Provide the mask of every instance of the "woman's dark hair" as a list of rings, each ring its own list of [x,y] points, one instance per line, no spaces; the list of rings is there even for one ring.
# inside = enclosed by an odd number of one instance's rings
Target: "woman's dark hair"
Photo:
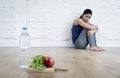
[[[82,15],[87,14],[91,14],[92,16],[92,10],[90,9],[85,9],[83,13],[80,17],[81,19],[82,17]]]

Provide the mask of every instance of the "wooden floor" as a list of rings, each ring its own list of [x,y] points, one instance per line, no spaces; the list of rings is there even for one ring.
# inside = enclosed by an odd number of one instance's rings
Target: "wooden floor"
[[[19,62],[18,57],[19,59],[19,52],[22,51],[18,48],[0,48],[0,78],[120,78],[120,48],[104,48],[107,50],[103,52],[98,52],[85,50],[70,48],[62,48],[52,47],[50,48],[31,48],[29,51],[29,55],[35,56],[33,55],[40,54],[49,55],[53,57],[54,57],[55,61],[56,61],[55,65],[58,66],[67,66],[69,69],[69,71],[57,71],[53,73],[29,73],[24,70],[19,68]]]

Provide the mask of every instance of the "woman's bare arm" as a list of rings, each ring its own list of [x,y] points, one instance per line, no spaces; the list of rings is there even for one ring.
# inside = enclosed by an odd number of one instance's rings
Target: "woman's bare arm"
[[[75,19],[76,23],[89,30],[98,29],[98,27],[96,26],[91,26],[83,21],[82,19],[76,19],[76,21]]]

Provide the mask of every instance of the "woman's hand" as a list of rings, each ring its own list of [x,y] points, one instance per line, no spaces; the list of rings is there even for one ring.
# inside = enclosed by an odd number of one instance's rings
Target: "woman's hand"
[[[98,26],[97,25],[93,25],[95,26],[92,26],[92,30],[98,30]]]
[[[98,32],[98,27],[99,26],[95,25],[91,27],[93,28],[90,30],[89,29],[89,33],[93,34],[97,32]]]

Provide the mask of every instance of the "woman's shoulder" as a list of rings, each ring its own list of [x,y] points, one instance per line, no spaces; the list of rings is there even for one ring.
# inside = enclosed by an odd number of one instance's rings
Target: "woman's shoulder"
[[[73,24],[75,25],[79,25],[78,21],[79,22],[83,20],[81,18],[77,18],[75,19]]]

